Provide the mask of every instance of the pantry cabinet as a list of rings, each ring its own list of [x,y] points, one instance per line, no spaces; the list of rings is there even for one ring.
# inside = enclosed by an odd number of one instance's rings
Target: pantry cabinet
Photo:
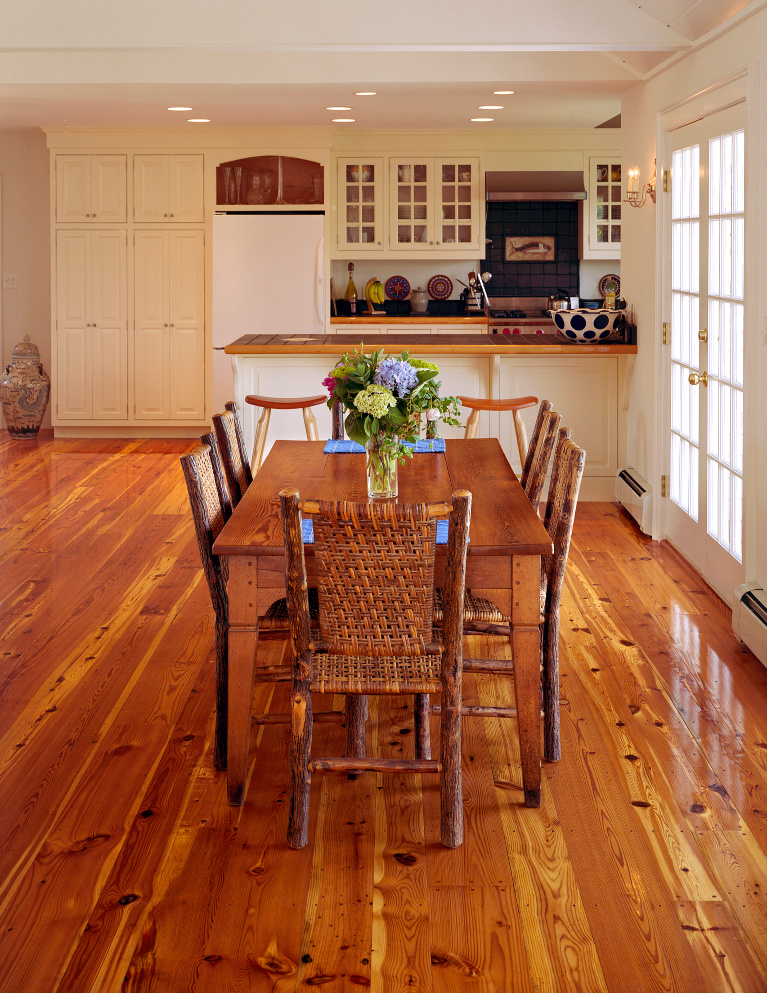
[[[619,259],[621,254],[622,217],[623,210],[622,189],[622,171],[620,159],[613,153],[588,157],[587,175],[587,199],[584,206],[585,214],[583,229],[582,257],[586,259],[600,258],[605,259]]]
[[[58,231],[56,238],[56,367],[55,392],[56,416],[63,421],[113,420],[127,418],[127,236],[125,230],[67,229]]]
[[[135,317],[134,362],[136,371],[135,392],[135,416],[137,420],[201,420],[204,415],[204,231],[198,230],[141,229],[135,235],[134,298]]]
[[[55,187],[56,221],[62,223],[102,222],[123,223],[127,220],[127,155],[72,154],[55,156]]]
[[[195,154],[147,155],[133,155],[133,220],[140,223],[177,222],[202,223],[204,219],[203,198],[203,156]]]

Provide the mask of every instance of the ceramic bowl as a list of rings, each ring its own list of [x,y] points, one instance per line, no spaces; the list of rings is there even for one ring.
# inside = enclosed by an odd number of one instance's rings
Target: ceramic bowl
[[[596,310],[581,308],[580,309],[551,311],[551,315],[559,331],[568,338],[577,342],[594,342],[606,337],[612,333],[622,311],[617,309],[611,310],[602,309]]]

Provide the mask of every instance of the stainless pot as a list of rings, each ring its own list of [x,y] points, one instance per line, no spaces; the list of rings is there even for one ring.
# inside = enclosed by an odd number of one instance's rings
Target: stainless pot
[[[567,310],[570,308],[570,297],[561,290],[558,290],[548,298],[548,305],[547,309],[552,311]]]

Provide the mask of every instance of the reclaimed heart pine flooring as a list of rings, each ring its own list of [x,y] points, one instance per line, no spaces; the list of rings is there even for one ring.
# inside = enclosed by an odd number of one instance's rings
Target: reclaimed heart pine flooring
[[[767,990],[767,671],[732,635],[729,612],[667,544],[648,540],[617,505],[584,503],[578,508],[561,618],[563,759],[544,766],[543,803],[538,811],[523,807],[515,721],[465,718],[463,743],[465,842],[457,851],[440,847],[438,790],[429,777],[315,774],[308,846],[299,852],[286,848],[287,728],[279,724],[257,725],[244,807],[227,806],[225,775],[212,768],[214,626],[177,455],[192,447],[184,441],[57,441],[44,432],[36,442],[16,442],[0,434],[0,603],[0,993],[234,993],[301,990],[356,991],[659,993],[755,993]],[[412,714],[402,703],[372,699],[368,735],[370,753],[391,757],[412,753]],[[464,680],[468,702],[514,704],[510,680],[480,675]],[[287,685],[256,686],[253,711],[286,711]],[[505,652],[502,640],[474,635],[467,641],[473,655]],[[342,748],[340,724],[316,726],[319,747]],[[284,660],[285,644],[277,639],[259,646],[267,662]],[[325,696],[319,706],[340,710],[340,700]]]

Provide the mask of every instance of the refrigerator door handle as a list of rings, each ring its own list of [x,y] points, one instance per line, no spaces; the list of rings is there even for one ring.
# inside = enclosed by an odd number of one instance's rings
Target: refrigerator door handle
[[[324,313],[324,295],[323,290],[324,282],[322,269],[324,258],[324,238],[321,238],[318,242],[315,264],[315,306],[318,319],[320,326],[324,329],[325,320]]]

